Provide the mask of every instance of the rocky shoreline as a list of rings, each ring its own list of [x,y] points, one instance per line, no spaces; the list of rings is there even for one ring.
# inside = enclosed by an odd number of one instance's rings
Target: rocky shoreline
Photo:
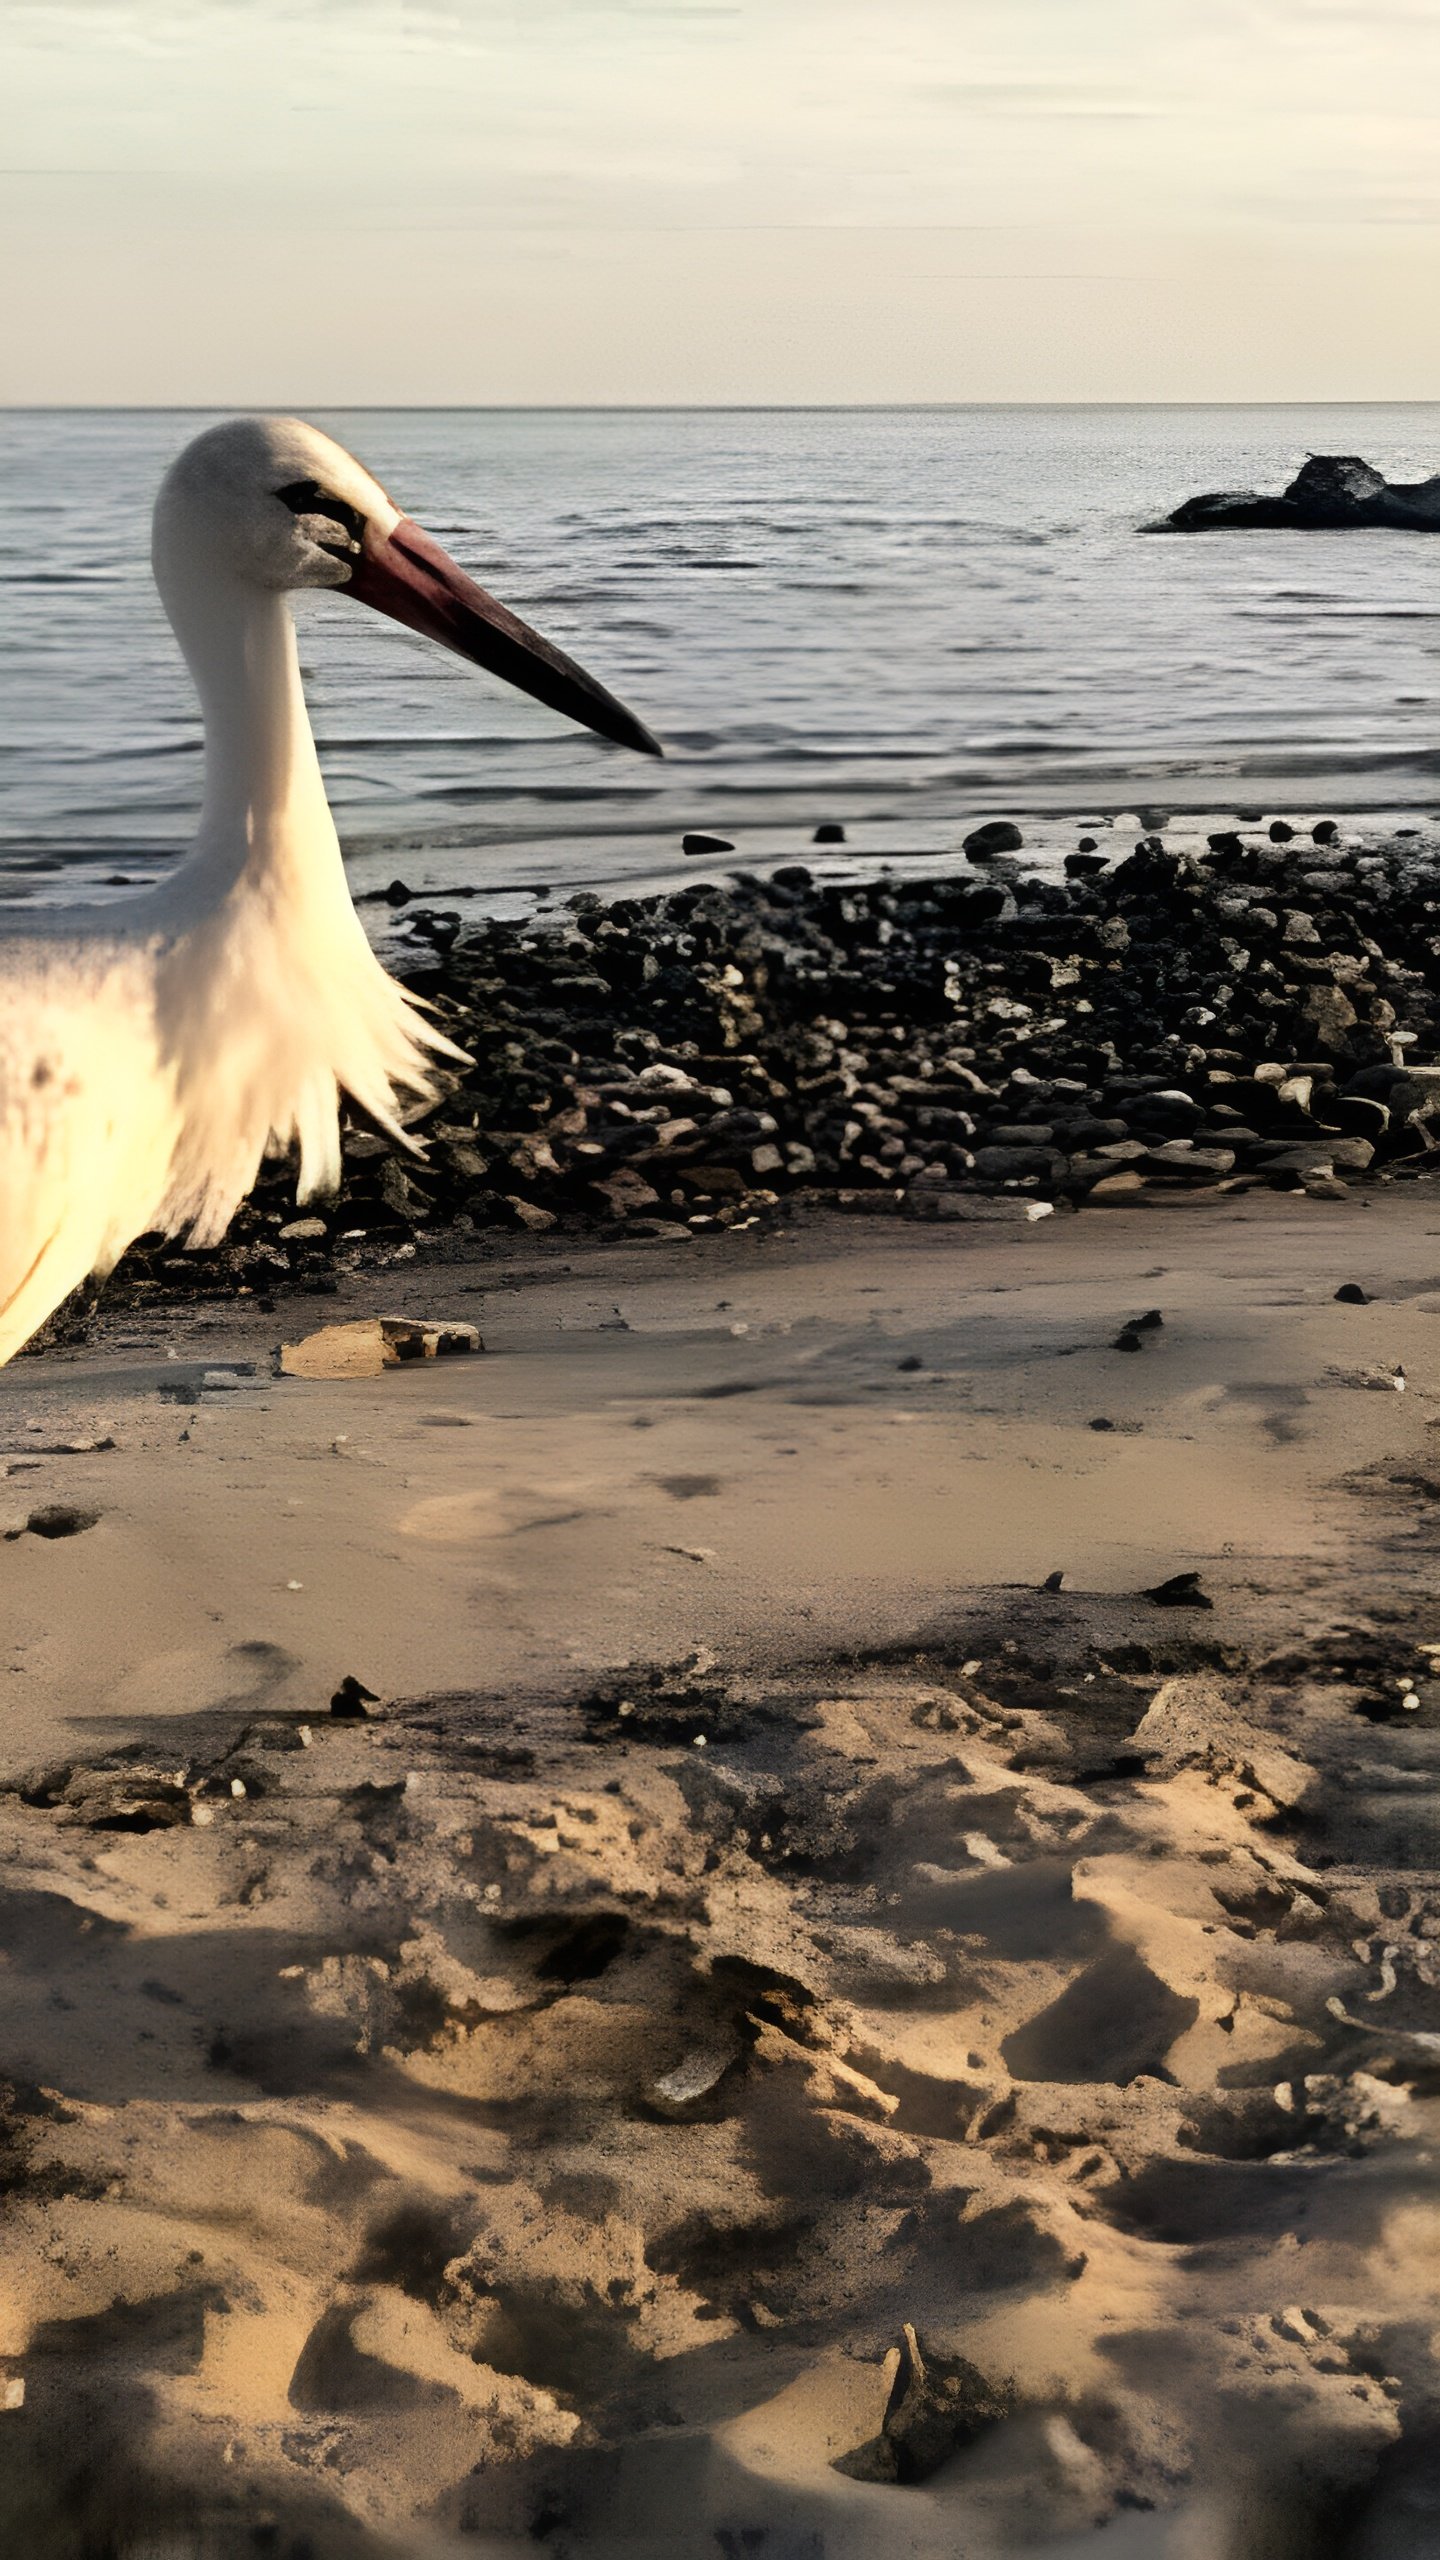
[[[915,1218],[1031,1217],[1084,1204],[1260,1186],[1335,1198],[1359,1183],[1422,1175],[1436,1160],[1440,1056],[1440,847],[1418,832],[1347,843],[1329,820],[1301,838],[1279,820],[1214,833],[1202,858],[1169,850],[1161,833],[1119,842],[1102,827],[1081,837],[1062,881],[1027,876],[1021,854],[976,850],[943,876],[822,885],[798,864],[641,900],[578,895],[545,917],[474,922],[415,902],[403,911],[412,954],[400,970],[474,1059],[413,1130],[425,1152],[413,1158],[358,1121],[347,1130],[340,1199],[297,1212],[290,1164],[277,1160],[218,1252],[140,1246],[108,1287],[138,1294],[329,1287],[337,1270],[476,1248],[477,1236],[552,1230],[696,1240],[806,1203]]]

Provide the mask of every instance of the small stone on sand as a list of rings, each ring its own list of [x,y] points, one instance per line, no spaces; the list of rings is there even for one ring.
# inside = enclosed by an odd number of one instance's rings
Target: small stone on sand
[[[1214,1607],[1213,1599],[1203,1591],[1199,1572],[1185,1571],[1171,1576],[1157,1585],[1146,1589],[1142,1595],[1158,1606],[1193,1608],[1208,1611]]]

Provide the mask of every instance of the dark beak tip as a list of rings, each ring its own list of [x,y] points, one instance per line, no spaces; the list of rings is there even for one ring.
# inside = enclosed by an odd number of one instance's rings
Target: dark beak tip
[[[658,759],[665,755],[662,745],[634,714],[572,660],[471,580],[430,536],[404,516],[386,537],[367,535],[346,592],[501,678],[597,735],[630,750]]]

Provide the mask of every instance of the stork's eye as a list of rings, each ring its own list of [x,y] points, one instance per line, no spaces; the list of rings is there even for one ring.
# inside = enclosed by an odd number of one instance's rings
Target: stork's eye
[[[318,547],[343,560],[350,560],[363,535],[366,520],[362,511],[338,497],[313,480],[302,480],[279,488],[274,494],[297,515],[312,515],[327,518],[343,529],[347,539],[340,544],[321,543]]]

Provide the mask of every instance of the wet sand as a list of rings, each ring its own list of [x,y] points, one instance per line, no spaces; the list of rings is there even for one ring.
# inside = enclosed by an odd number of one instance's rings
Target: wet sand
[[[0,2515],[26,2552],[760,2554],[764,2560],[1036,2550],[1234,2560],[1421,2553],[1431,2473],[1436,1877],[1435,1503],[1440,1497],[1440,1205],[1415,1183],[1334,1202],[1261,1195],[1090,1210],[1042,1225],[911,1230],[879,1221],[571,1249],[522,1240],[499,1261],[343,1279],[338,1296],[110,1323],[86,1354],[20,1361],[0,1378],[3,1848],[0,2398]],[[486,1353],[330,1384],[272,1376],[276,1340],[379,1310],[478,1321]],[[362,1719],[331,1711],[346,1676],[374,1694]],[[1210,1608],[1142,1596],[1190,1574]],[[1113,1348],[1124,1321],[1154,1311],[1139,1353]]]

